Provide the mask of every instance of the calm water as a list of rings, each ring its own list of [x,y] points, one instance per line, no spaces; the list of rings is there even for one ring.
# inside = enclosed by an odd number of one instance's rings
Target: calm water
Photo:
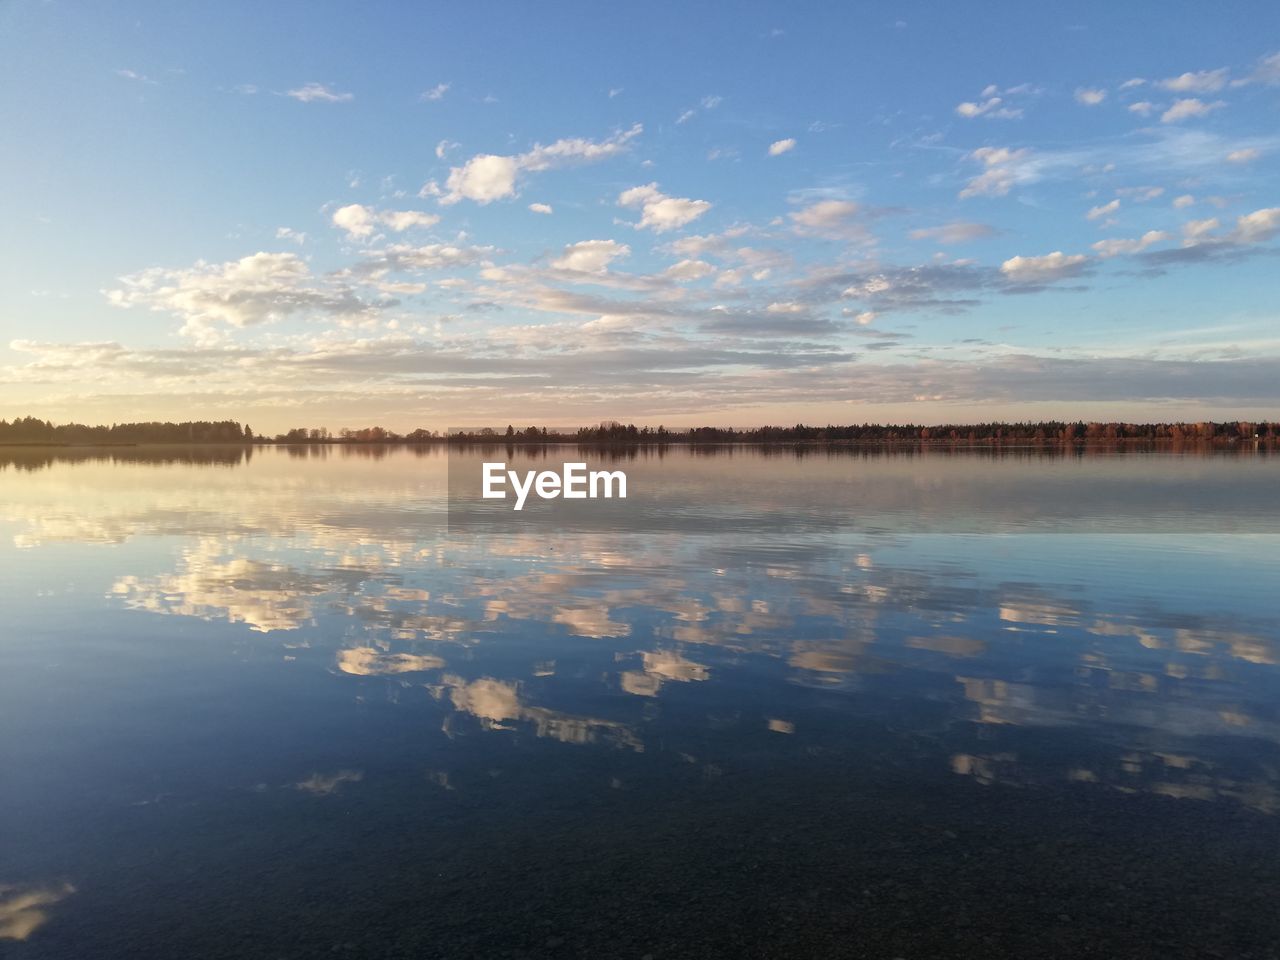
[[[1262,455],[759,451],[644,453],[610,463],[629,472],[627,502],[499,512],[447,499],[451,469],[444,452],[380,448],[0,453],[0,956],[20,958],[450,957],[1278,957],[1280,941],[1280,459]],[[454,478],[493,458],[523,469],[573,451],[454,454]]]

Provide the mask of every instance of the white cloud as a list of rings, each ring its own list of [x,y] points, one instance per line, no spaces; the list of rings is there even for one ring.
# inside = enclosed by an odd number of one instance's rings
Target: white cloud
[[[796,145],[796,140],[793,138],[787,138],[773,142],[769,147],[768,152],[769,156],[779,156],[792,150]]]
[[[629,246],[610,240],[588,240],[565,246],[562,256],[552,262],[553,269],[598,275],[606,274],[612,261],[627,256],[631,253]]]
[[[734,253],[734,242],[748,233],[750,228],[743,225],[737,225],[729,228],[718,234],[692,235],[671,241],[667,248],[673,254],[683,257],[700,258],[707,255],[725,258]]]
[[[1227,161],[1234,164],[1248,164],[1258,159],[1262,156],[1262,152],[1255,148],[1243,148],[1229,152],[1226,156]]]
[[[1155,186],[1134,186],[1136,187],[1119,188],[1115,191],[1118,195],[1128,197],[1132,199],[1136,202],[1145,202],[1156,199],[1164,194],[1165,190],[1163,187]]]
[[[1191,206],[1195,203],[1195,199],[1193,195],[1188,194],[1184,194],[1175,198],[1172,203],[1172,206],[1177,209],[1182,209]]]
[[[283,239],[292,241],[300,245],[305,244],[308,235],[304,232],[296,231],[288,227],[278,227],[275,233],[276,239]]]
[[[313,82],[309,82],[300,87],[288,91],[286,95],[301,102],[348,102],[354,100],[354,94],[336,91],[323,84]]]
[[[340,208],[334,212],[331,219],[333,224],[346,232],[351,239],[363,239],[371,236],[380,224],[396,232],[402,232],[413,227],[429,227],[439,222],[440,216],[416,211],[378,211],[360,204],[350,204]]]
[[[658,233],[666,232],[686,225],[704,214],[712,206],[708,201],[672,197],[662,194],[655,182],[650,184],[631,188],[619,194],[617,202],[619,206],[642,209],[642,216],[635,229],[651,229]]]
[[[1280,207],[1258,210],[1238,218],[1236,227],[1230,238],[1238,243],[1256,243],[1271,239],[1280,231]]]
[[[459,146],[461,144],[445,139],[441,139],[437,144],[434,151],[436,158],[443,159],[450,150]]]
[[[816,202],[790,215],[796,233],[840,239],[869,239],[869,234],[864,224],[858,219],[861,211],[860,205],[852,201],[830,199]]]
[[[460,247],[454,244],[435,243],[419,246],[404,244],[394,244],[366,253],[367,259],[363,265],[364,272],[376,274],[390,270],[401,271],[418,271],[488,264],[488,259],[495,251],[493,247],[487,246]]]
[[[443,82],[425,91],[420,95],[420,99],[424,101],[439,101],[443,99],[445,95],[451,87],[451,83]]]
[[[704,261],[692,259],[684,259],[664,270],[664,276],[679,282],[696,281],[704,278],[714,273],[715,269],[712,265]]]
[[[1046,255],[1026,257],[1016,256],[1004,261],[1000,268],[1003,275],[1012,282],[1022,284],[1043,284],[1079,275],[1088,266],[1089,258],[1083,254],[1067,255],[1058,250]]]
[[[961,199],[977,196],[1005,196],[1016,183],[1030,182],[1033,177],[1029,163],[1030,153],[1029,149],[1013,149],[1001,147],[983,147],[975,150],[969,155],[970,159],[980,161],[985,167],[984,172],[971,179],[959,193]]]
[[[691,109],[687,109],[678,116],[675,122],[677,125],[686,123],[696,115],[696,110]]]
[[[1184,239],[1184,245],[1193,245],[1201,242],[1222,226],[1217,218],[1207,218],[1188,221],[1181,226]]]
[[[717,95],[705,95],[700,102],[703,108],[707,110],[712,110],[719,106],[723,101],[724,97]]]
[[[1163,231],[1150,230],[1137,239],[1108,239],[1095,242],[1092,247],[1100,257],[1107,258],[1122,254],[1128,254],[1140,252],[1157,243],[1169,240],[1171,235]]]
[[[446,184],[449,192],[439,201],[443,204],[451,204],[465,198],[483,204],[515,195],[516,178],[520,170],[519,158],[515,156],[492,155],[482,154],[470,158],[463,167],[453,167]]]
[[[1135,77],[1123,82],[1119,85],[1119,89],[1124,90],[1135,88],[1146,84],[1146,79]]]
[[[145,84],[150,85],[159,85],[157,81],[135,71],[130,69],[117,69],[115,72],[118,76]]]
[[[990,96],[979,102],[962,102],[955,107],[955,113],[960,116],[971,119],[984,116],[988,119],[1019,119],[1023,114],[1022,109],[1003,106],[1004,101],[999,96]],[[993,88],[989,87],[983,92],[985,97]]]
[[[305,262],[295,254],[259,252],[234,261],[217,264],[198,263],[186,269],[153,268],[121,278],[122,287],[105,292],[110,303],[122,307],[145,306],[153,310],[176,313],[186,321],[181,332],[204,344],[217,342],[220,322],[240,329],[296,314],[319,313],[335,316],[363,314],[369,308],[344,287],[329,281],[317,282]]]
[[[1099,105],[1105,101],[1107,94],[1104,89],[1096,88],[1085,88],[1081,87],[1076,89],[1074,95],[1075,100],[1079,103],[1086,106],[1094,106]]]
[[[955,222],[937,226],[913,230],[910,234],[911,239],[920,240],[934,240],[945,246],[961,244],[993,235],[996,231],[990,226],[980,223]]]
[[[1216,92],[1223,89],[1228,81],[1228,71],[1226,67],[1221,69],[1195,72],[1187,72],[1175,77],[1159,81],[1157,85],[1162,88],[1171,91],[1181,93],[1199,93]]]
[[[1120,199],[1114,199],[1107,203],[1096,206],[1090,209],[1085,215],[1087,220],[1096,220],[1110,215],[1118,210],[1120,206]]]
[[[536,202],[528,205],[529,210],[538,214],[549,215],[553,213],[553,209],[551,205],[544,203]]]
[[[1190,118],[1204,116],[1214,110],[1225,106],[1225,102],[1219,101],[1207,104],[1196,98],[1177,99],[1161,116],[1161,122],[1166,123],[1178,122]]]
[[[562,139],[545,146],[538,144],[526,153],[510,156],[483,154],[472,157],[463,166],[452,168],[446,184],[448,192],[439,199],[441,204],[454,204],[465,198],[483,204],[515,195],[518,180],[522,175],[577,163],[594,162],[618,155],[629,149],[629,142],[643,131],[642,125],[636,124],[627,130],[601,141],[573,138]]]
[[[1141,116],[1147,116],[1155,110],[1155,105],[1148,101],[1139,101],[1129,105],[1127,109],[1132,112]]]
[[[1252,81],[1268,84],[1280,84],[1280,51],[1261,58],[1257,67],[1250,77]]]
[[[411,228],[424,228],[432,226],[439,222],[439,216],[418,211],[384,211],[378,214],[379,221],[395,232],[402,232]]]

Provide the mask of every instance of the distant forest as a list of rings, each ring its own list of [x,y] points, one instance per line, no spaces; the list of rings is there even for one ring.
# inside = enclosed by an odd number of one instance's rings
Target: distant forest
[[[421,428],[402,434],[380,427],[340,430],[335,434],[326,429],[298,427],[272,437],[262,436],[235,421],[146,422],[91,426],[75,423],[57,425],[30,416],[0,422],[0,444],[84,445],[89,444],[228,444],[268,443],[291,444],[360,443],[580,443],[610,445],[644,444],[789,443],[871,443],[924,441],[1002,443],[1008,442],[1167,441],[1229,442],[1258,440],[1272,445],[1280,441],[1280,422],[1251,422],[1247,421],[1176,423],[1067,422],[1059,421],[941,425],[847,425],[734,428],[704,427],[673,429],[607,422],[570,431],[533,426],[440,433]]]

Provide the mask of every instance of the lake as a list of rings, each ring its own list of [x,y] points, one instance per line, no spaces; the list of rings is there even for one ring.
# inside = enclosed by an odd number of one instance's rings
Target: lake
[[[576,448],[299,447],[0,451],[0,771],[0,955],[15,958],[277,958],[1106,957],[1275,957],[1280,947],[1280,457],[1250,450],[676,447],[581,455]],[[466,492],[485,460],[533,470],[569,458],[627,471],[627,500],[531,504],[518,514]]]

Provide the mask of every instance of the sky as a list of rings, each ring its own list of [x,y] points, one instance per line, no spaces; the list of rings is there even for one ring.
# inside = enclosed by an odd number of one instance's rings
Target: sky
[[[568,427],[614,419],[652,425],[1280,418],[1280,3],[765,3],[88,3],[0,0],[0,417],[34,415],[59,421],[237,419],[267,433],[295,426],[433,428],[534,423]]]

